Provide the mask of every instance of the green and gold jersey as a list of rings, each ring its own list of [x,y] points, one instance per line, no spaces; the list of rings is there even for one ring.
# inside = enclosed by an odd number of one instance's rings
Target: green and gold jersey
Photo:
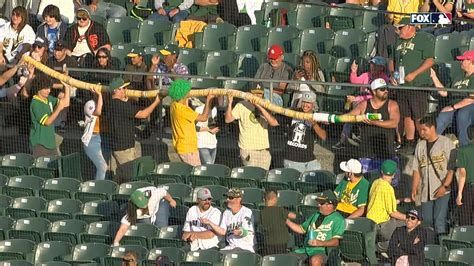
[[[36,95],[35,95],[32,100],[30,107],[31,123],[30,138],[30,145],[32,146],[41,145],[48,149],[55,149],[56,147],[54,125],[45,125],[45,123],[49,117],[53,112],[58,100],[58,99],[49,95],[47,99],[42,99]]]
[[[341,181],[334,191],[339,200],[339,202],[337,206],[337,210],[345,213],[350,214],[357,210],[360,207],[367,205],[368,197],[369,183],[366,179],[362,177],[357,183],[351,183],[345,179]]]

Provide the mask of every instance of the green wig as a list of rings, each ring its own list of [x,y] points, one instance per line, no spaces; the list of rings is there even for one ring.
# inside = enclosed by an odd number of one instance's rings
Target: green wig
[[[187,80],[179,79],[174,81],[173,81],[169,88],[169,90],[168,94],[174,101],[178,101],[184,98],[188,93],[191,89],[191,84]]]

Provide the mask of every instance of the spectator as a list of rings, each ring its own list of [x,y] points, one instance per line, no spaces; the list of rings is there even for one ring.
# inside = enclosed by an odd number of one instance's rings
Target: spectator
[[[75,60],[66,53],[66,49],[62,40],[58,40],[60,41],[57,41],[55,46],[53,56],[49,58],[48,59],[46,63],[47,66],[60,72],[65,71],[65,69],[74,68],[78,67],[78,64],[76,60]],[[56,79],[53,79],[54,85],[53,83],[53,88],[59,88],[63,85]],[[72,76],[76,78],[78,78],[77,73],[73,73],[77,75]]]
[[[277,192],[273,190],[265,192],[265,207],[260,212],[260,218],[261,228],[263,232],[263,256],[274,254],[278,254],[287,253],[287,245],[290,240],[286,223],[286,219],[296,219],[296,214],[288,211],[287,209],[277,206],[278,200]]]
[[[335,193],[339,202],[336,209],[346,218],[355,218],[364,216],[368,198],[369,183],[362,174],[362,165],[357,159],[352,159],[340,163],[340,169],[345,172],[345,177],[338,185],[335,190]]]
[[[226,195],[227,197],[227,208],[223,213],[220,225],[213,222],[206,218],[201,218],[201,223],[210,226],[217,235],[225,237],[227,246],[221,250],[225,251],[230,250],[234,251],[243,250],[254,252],[254,224],[253,226],[254,218],[252,212],[250,209],[242,205],[242,191],[238,188],[231,188]]]
[[[421,207],[425,225],[433,228],[437,234],[442,234],[446,233],[446,228],[450,194],[450,188],[454,173],[454,154],[455,146],[449,138],[436,133],[436,121],[434,117],[426,116],[420,120],[420,135],[423,140],[418,142],[415,151],[412,167],[413,171],[411,197],[414,202],[417,196],[421,196]],[[418,189],[421,185],[420,193],[422,194],[418,195]]]
[[[197,145],[198,143],[195,122],[203,122],[208,120],[211,101],[214,96],[210,94],[207,97],[203,112],[199,114],[191,109],[188,105],[188,93],[191,89],[191,85],[188,81],[182,80],[175,80],[169,88],[169,95],[173,101],[170,106],[171,121],[173,144],[175,150],[182,161],[196,167],[201,164]]]
[[[306,50],[303,54],[298,67],[294,73],[293,78],[294,80],[307,81],[317,81],[324,82],[325,78],[317,54],[310,50]],[[293,108],[297,104],[299,99],[304,92],[311,91],[319,93],[325,93],[325,89],[323,85],[318,85],[306,84],[297,84],[296,86],[292,85],[296,91],[293,95],[293,101],[291,105]]]
[[[473,25],[467,21],[474,19],[474,4],[472,1],[468,0],[457,0],[455,4],[455,14],[458,19],[465,20],[463,21],[455,20],[453,24],[454,24],[454,29],[459,32],[463,31],[467,31],[473,28]]]
[[[160,54],[164,56],[164,60],[162,62],[159,55],[154,55],[151,60],[151,66],[149,70],[150,73],[167,74],[188,75],[189,73],[188,67],[184,64],[178,61],[179,51],[179,47],[173,44],[167,44],[164,49],[160,50]],[[155,89],[155,84],[158,84],[158,77],[149,75],[147,79],[148,90]],[[172,81],[178,77],[172,77],[164,75],[162,81],[162,85],[170,85]]]
[[[54,14],[54,17],[57,22],[63,21],[66,27],[64,30],[67,28],[66,24],[73,24],[75,17],[75,12],[74,14],[75,9],[73,0],[41,0],[39,6],[37,16],[37,20],[43,22],[41,21],[47,22],[45,17],[45,13],[48,13],[54,10],[52,14]],[[59,12],[59,7],[61,10],[61,15]],[[58,14],[57,12],[53,9],[57,9]],[[61,34],[64,35],[65,31]],[[52,26],[48,24],[48,26]],[[48,16],[51,17],[53,16]]]
[[[302,172],[322,169],[319,161],[315,159],[314,150],[314,143],[317,137],[322,140],[326,140],[327,132],[315,121],[308,121],[297,119],[293,119],[287,132],[286,153],[285,158],[283,163],[285,168],[292,168]],[[302,93],[299,99],[300,103],[296,110],[305,113],[312,113],[316,102],[316,94],[310,91]]]
[[[30,105],[31,124],[30,139],[30,144],[32,148],[32,153],[34,157],[59,155],[59,149],[56,144],[55,130],[53,124],[61,111],[69,106],[70,88],[69,86],[65,84],[65,90],[60,99],[50,96],[52,82],[50,78],[44,74],[37,74],[31,85],[32,91],[30,92],[34,95]]]
[[[130,162],[141,156],[141,150],[136,149],[135,146],[140,146],[135,143],[134,129],[135,119],[145,119],[149,117],[153,110],[157,107],[160,102],[159,96],[147,107],[139,111],[128,99],[126,91],[129,83],[125,83],[123,79],[117,78],[110,83],[108,88],[112,93],[112,98],[106,114],[108,123],[109,121],[109,128],[115,130],[111,135],[112,155],[112,159],[110,167],[111,171],[115,173],[118,183],[121,183],[122,179],[126,180],[132,176],[132,171]]]
[[[67,24],[62,22],[60,15],[60,11],[58,7],[54,5],[49,5],[44,8],[42,13],[42,17],[44,22],[39,25],[37,29],[37,36],[48,40],[49,46],[48,51],[51,58],[54,54],[54,49],[56,44],[58,40],[63,40],[67,29]]]
[[[172,1],[158,0],[154,0],[154,4],[156,11],[147,18],[150,19],[160,19],[172,21],[173,23],[177,23],[184,20],[188,17],[190,13],[190,9],[194,2],[193,0],[176,0]]]
[[[460,226],[467,225],[474,225],[474,210],[473,212],[474,204],[474,157],[471,155],[474,154],[474,142],[469,143],[469,144],[462,147],[458,150],[456,158],[457,176],[457,182],[458,190],[456,198],[456,204],[459,209],[458,210],[459,219],[458,221]],[[474,131],[470,130],[471,139],[474,139]]]
[[[405,226],[396,228],[391,237],[389,243],[388,254],[390,257],[393,265],[423,265],[424,261],[424,246],[431,243],[429,233],[426,229],[421,226],[422,220],[421,216],[417,210],[409,210],[406,216]]]
[[[263,79],[286,80],[290,80],[292,76],[292,71],[291,67],[287,65],[284,61],[284,51],[282,46],[275,44],[270,47],[267,54],[268,62],[261,65],[258,69],[255,75],[255,79]],[[282,83],[273,83],[273,89],[272,102],[280,106],[284,104],[282,96],[285,92],[288,83],[280,82]],[[264,89],[264,94],[266,99],[270,99],[270,82],[258,82],[256,86]]]
[[[126,207],[126,214],[122,217],[120,226],[114,238],[113,243],[114,246],[119,246],[121,240],[130,226],[139,223],[144,223],[153,224],[159,228],[168,226],[169,210],[169,206],[176,208],[176,202],[164,187],[154,187],[153,186],[140,188],[138,189],[131,194]]]
[[[0,55],[0,64],[10,63],[11,64],[16,64],[19,60],[21,56],[25,53],[30,50],[31,46],[35,40],[35,33],[31,26],[27,24],[27,17],[28,15],[26,9],[22,6],[18,6],[13,9],[11,17],[11,21],[3,25],[0,32]]]
[[[113,62],[113,58],[111,58],[110,51],[105,48],[100,48],[97,52],[95,57],[96,59],[93,64],[92,69],[105,70],[118,70],[118,65]],[[118,76],[118,74],[107,72],[99,72],[93,71],[88,74],[87,78],[89,82],[97,84],[109,84],[114,78]]]
[[[216,159],[217,151],[217,140],[216,135],[220,130],[216,123],[217,115],[217,107],[216,109],[217,102],[215,97],[211,103],[211,105],[208,119],[203,122],[197,122],[196,126],[197,132],[197,136],[199,156],[203,164],[214,164]],[[199,100],[200,99],[194,98],[192,99],[192,103],[195,113],[202,114],[206,105]]]
[[[263,0],[250,1],[242,0],[212,0],[209,2],[216,2],[218,12],[220,17],[225,21],[238,27],[251,24],[256,24],[256,18],[254,13],[256,10],[260,10],[263,2]]]
[[[127,15],[127,10],[123,7],[117,4],[106,1],[100,0],[84,0],[82,1],[86,4],[89,11],[91,15],[103,17],[108,19],[111,18],[117,18],[126,17]]]
[[[267,170],[270,168],[271,160],[271,155],[269,149],[268,125],[273,127],[279,125],[278,121],[265,109],[252,100],[237,103],[232,110],[233,95],[228,95],[228,104],[225,116],[225,122],[228,123],[238,120],[239,124],[239,141],[238,145],[240,149],[240,158],[244,166],[257,166]],[[256,97],[263,98],[263,90],[252,90],[252,94]]]
[[[191,251],[210,249],[217,249],[218,247],[219,240],[217,236],[209,225],[205,225],[201,223],[201,219],[207,219],[215,224],[219,224],[221,216],[221,211],[211,205],[213,198],[209,189],[205,188],[200,188],[197,193],[197,204],[189,209],[186,215],[186,220],[183,229],[183,234],[182,239],[191,244]]]
[[[24,62],[19,62],[19,63],[6,70],[2,73],[0,75],[0,98],[8,97],[10,99],[14,98],[18,92],[23,86],[27,79],[27,77],[22,77],[24,82],[22,82],[21,86],[17,86],[17,84],[16,84],[12,87],[8,88],[3,85],[7,84],[10,79],[16,75],[18,70],[23,63]]]
[[[349,114],[358,115],[369,113],[380,113],[382,116],[382,120],[376,121],[364,120],[360,130],[362,139],[360,148],[362,156],[369,158],[383,159],[394,158],[395,156],[395,151],[393,143],[395,138],[395,130],[398,125],[400,117],[400,113],[397,102],[396,102],[387,98],[389,94],[385,80],[378,78],[371,82],[371,90],[374,95],[372,99],[362,102],[355,107]]]
[[[388,247],[388,243],[393,232],[396,228],[402,225],[406,218],[405,215],[397,210],[397,202],[394,190],[391,185],[392,179],[397,169],[397,163],[391,160],[385,160],[381,167],[381,177],[373,182],[369,192],[369,197],[367,209],[367,217],[376,223],[377,233],[380,240],[378,246],[381,251],[386,251]]]
[[[144,61],[144,50],[141,48],[133,48],[127,55],[131,60],[131,64],[127,64],[125,68],[125,72],[147,72],[148,68]],[[124,74],[124,80],[131,83],[131,87],[135,89],[146,90],[146,76],[141,74],[134,74],[136,75],[128,74]]]
[[[339,242],[343,236],[345,224],[344,218],[335,210],[338,203],[336,195],[331,190],[327,190],[317,195],[317,200],[319,204],[319,210],[311,216],[301,225],[291,222],[288,218],[286,223],[291,230],[296,233],[305,235],[303,247],[295,250],[296,253],[302,257],[309,260],[308,265],[313,266],[325,265],[329,255],[328,247],[339,247]]]
[[[432,0],[430,4],[430,1],[425,1],[424,6],[428,6],[427,7],[423,7],[423,12],[433,12],[452,13],[454,5],[455,0]],[[427,26],[422,28],[421,31],[427,32],[433,34],[434,36],[438,36],[438,35],[450,33],[452,30],[452,25],[447,25],[437,24],[433,26]]]
[[[189,10],[190,13],[186,20],[193,20],[202,21],[206,23],[215,23],[219,21],[222,22],[222,20],[219,16],[218,9],[217,10],[218,3],[216,4],[207,5],[203,5],[193,4]],[[220,0],[211,0],[208,2],[212,2],[214,3],[222,1]]]
[[[45,39],[40,37],[36,37],[32,47],[29,53],[26,53],[30,56],[37,61],[41,62],[41,63],[45,64],[48,58],[48,41]]]
[[[443,97],[448,97],[449,101],[448,105],[441,110],[437,119],[437,133],[442,134],[447,127],[451,124],[456,114],[456,129],[459,140],[460,146],[463,146],[469,144],[470,140],[468,136],[468,131],[471,124],[473,123],[472,118],[474,115],[474,93],[460,92],[454,92],[440,91],[439,94]],[[474,51],[466,51],[462,56],[457,56],[457,59],[462,61],[461,64],[461,68],[464,73],[464,77],[457,77],[452,83],[450,87],[457,89],[464,89],[472,90],[474,87]],[[441,89],[445,87],[439,80],[435,72],[432,69],[431,76],[435,87]]]
[[[129,251],[127,252],[126,252],[122,259],[122,266],[138,266],[138,254],[134,251]]]

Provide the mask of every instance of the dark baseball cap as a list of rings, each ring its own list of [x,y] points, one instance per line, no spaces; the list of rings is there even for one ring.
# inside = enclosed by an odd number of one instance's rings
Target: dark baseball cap
[[[337,197],[332,190],[326,190],[322,192],[317,194],[316,197],[316,201],[321,204],[328,203],[333,204],[335,207],[338,203],[338,201]]]
[[[56,41],[54,48],[54,50],[56,50],[60,51],[66,48],[64,42],[61,40],[57,40],[59,41]]]

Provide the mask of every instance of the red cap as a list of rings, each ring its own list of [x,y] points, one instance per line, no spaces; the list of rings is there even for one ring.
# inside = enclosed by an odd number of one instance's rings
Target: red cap
[[[273,59],[271,60],[279,59],[277,58],[284,54],[283,47],[282,47],[279,45],[276,44],[271,46],[267,54],[268,59]]]
[[[471,51],[465,51],[463,55],[455,57],[459,60],[467,60],[474,61],[474,50],[469,50]]]

